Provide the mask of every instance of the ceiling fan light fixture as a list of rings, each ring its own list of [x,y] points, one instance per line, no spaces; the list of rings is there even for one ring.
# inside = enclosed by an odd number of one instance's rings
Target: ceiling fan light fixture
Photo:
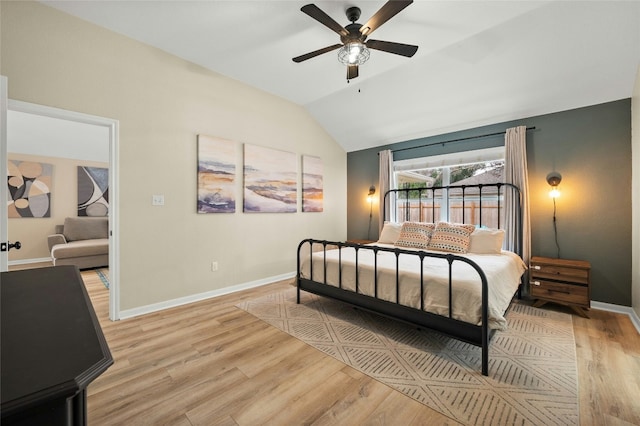
[[[338,57],[340,62],[345,65],[360,65],[364,63],[369,59],[370,55],[369,49],[367,48],[365,44],[358,41],[354,42],[347,43],[339,49],[338,53]]]
[[[357,23],[361,13],[361,9],[355,6],[347,8],[345,12],[350,23],[344,27],[337,22],[314,4],[307,4],[301,7],[301,11],[340,36],[340,42],[293,58],[294,62],[299,63],[334,50],[338,49],[338,59],[342,64],[347,66],[347,82],[359,76],[359,66],[365,63],[369,58],[371,49],[407,57],[411,57],[417,52],[418,46],[386,41],[368,39],[369,35],[387,21],[395,16],[411,4],[414,0],[388,0],[364,25]]]

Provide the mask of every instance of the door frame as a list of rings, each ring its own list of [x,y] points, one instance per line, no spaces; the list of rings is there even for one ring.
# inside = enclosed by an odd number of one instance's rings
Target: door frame
[[[0,180],[0,200],[2,200],[4,210],[0,216],[0,241],[4,243],[8,243],[8,223],[6,201],[8,198],[7,173],[7,124],[8,84],[7,76],[0,76],[0,157],[3,161],[0,161],[0,176],[3,176]],[[0,272],[4,272],[8,270],[8,251],[4,251],[0,253]]]
[[[108,128],[109,137],[109,246],[109,318],[113,321],[120,319],[119,287],[119,214],[118,202],[119,196],[118,150],[119,132],[119,124],[118,120],[81,113],[73,111],[9,99],[8,104],[8,110],[55,118]]]

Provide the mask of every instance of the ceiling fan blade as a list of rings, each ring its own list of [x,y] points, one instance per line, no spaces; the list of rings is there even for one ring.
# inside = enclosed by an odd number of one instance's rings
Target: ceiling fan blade
[[[301,8],[301,11],[319,22],[332,30],[342,36],[348,35],[348,31],[320,9],[314,4],[307,4]]]
[[[399,43],[376,40],[367,40],[365,44],[368,48],[408,57],[412,57],[416,52],[418,50],[418,46]]]
[[[348,65],[347,70],[347,80],[350,80],[355,78],[358,77],[359,74],[358,65]]]
[[[405,8],[411,4],[414,0],[390,0],[384,5],[361,27],[360,32],[367,36]]]
[[[297,63],[307,60],[320,55],[331,51],[339,48],[343,46],[342,44],[337,44],[330,46],[305,54],[292,58],[293,61]]]

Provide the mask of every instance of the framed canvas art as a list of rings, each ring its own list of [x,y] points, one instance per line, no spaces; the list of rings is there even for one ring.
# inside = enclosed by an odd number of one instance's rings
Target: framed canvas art
[[[77,216],[103,217],[108,216],[109,208],[108,196],[109,172],[109,168],[78,166],[77,169],[78,203]]]
[[[302,212],[323,212],[323,166],[322,159],[318,157],[303,155],[302,158]]]
[[[51,216],[51,194],[53,167],[52,164],[28,161],[20,161],[8,160],[7,175],[9,198],[7,205],[8,211],[7,218],[43,218]]]
[[[297,212],[297,171],[296,154],[269,148],[246,144],[244,144],[244,212],[269,212],[284,213]]]
[[[198,213],[231,213],[235,212],[236,143],[231,141],[204,135],[198,135],[198,184],[197,188],[198,196],[197,209]]]

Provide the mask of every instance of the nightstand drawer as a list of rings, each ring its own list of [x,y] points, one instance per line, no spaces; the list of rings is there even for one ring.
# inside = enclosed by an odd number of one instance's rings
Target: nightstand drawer
[[[542,278],[586,284],[589,282],[589,269],[579,269],[553,265],[543,265],[531,264],[531,275],[537,278]]]
[[[536,279],[532,279],[530,283],[531,295],[535,298],[540,298],[552,301],[562,302],[586,307],[590,307],[588,288],[588,286],[567,284],[555,282]]]

